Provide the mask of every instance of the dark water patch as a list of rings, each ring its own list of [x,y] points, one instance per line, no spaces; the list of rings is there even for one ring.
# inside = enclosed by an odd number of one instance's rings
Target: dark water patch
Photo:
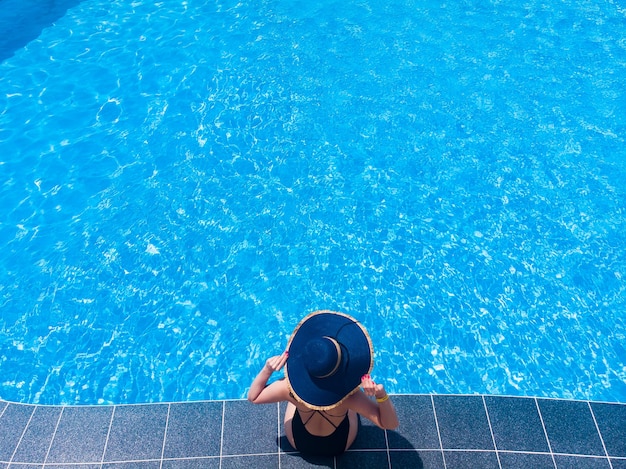
[[[67,10],[79,4],[83,0],[0,0],[0,63],[13,56],[16,51],[22,48],[41,34],[42,30],[52,25],[66,14]]]

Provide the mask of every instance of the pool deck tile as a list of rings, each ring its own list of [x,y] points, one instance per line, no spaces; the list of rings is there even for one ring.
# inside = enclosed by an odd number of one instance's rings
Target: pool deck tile
[[[626,457],[626,406],[613,404],[599,403],[591,403],[591,407],[600,432],[602,436],[608,455],[612,457]]]
[[[444,468],[444,453],[440,450],[406,450],[402,451],[390,451],[390,467],[396,468],[413,468],[417,469],[440,468]]]
[[[93,463],[102,462],[110,423],[114,407],[64,407],[62,412],[45,462],[54,463]]]
[[[264,405],[252,405],[247,401],[231,401],[226,407],[224,415],[224,425],[222,447],[222,455],[270,454],[276,452],[278,433],[278,404]],[[256,428],[274,428],[273,432],[269,431],[260,434]]]
[[[164,458],[173,459],[212,456],[220,456],[220,451],[223,411],[225,403],[212,401],[213,402],[199,402],[171,404],[169,414],[167,430],[164,447]]]
[[[135,406],[120,406],[115,408],[108,436],[104,461],[109,462],[137,460],[161,459],[162,449],[168,410],[168,405],[139,405]]]
[[[104,463],[102,466],[103,469],[160,469],[160,461],[131,461],[133,462],[111,463]],[[67,469],[71,469],[73,467],[68,465]]]
[[[521,453],[517,452],[500,452],[499,456],[501,467],[503,469],[530,468],[535,469],[554,469],[555,465],[551,454],[546,454]]]
[[[3,410],[0,420],[0,461],[7,461],[11,458],[21,438],[22,434],[28,423],[34,410],[33,406],[25,406],[18,404],[9,404]]]
[[[388,457],[387,452],[383,450],[384,451],[366,451],[368,452],[361,451],[347,452],[341,455],[336,458],[337,463],[336,465],[337,469],[360,469],[369,467],[376,468],[388,467]]]
[[[463,469],[470,468],[493,469],[499,469],[499,465],[498,458],[495,452],[489,451],[444,451],[445,461],[447,469]]]
[[[291,447],[284,436],[282,420],[285,404],[256,406],[243,400],[104,406],[43,406],[0,402],[0,469],[220,469],[255,468],[303,469],[324,467],[335,469],[399,468],[416,469],[491,469],[568,469],[626,469],[626,404],[616,404],[554,399],[496,396],[414,395],[392,396],[401,422],[396,431],[383,431],[363,418],[357,439],[349,451],[335,458],[304,457]]]
[[[449,396],[439,395],[434,397],[434,406],[443,448],[450,449],[469,449],[495,451],[494,442],[490,430],[483,398],[479,396]]]
[[[611,458],[612,468],[613,469],[626,469],[626,459],[619,459]]]
[[[550,400],[540,399],[538,401],[549,442],[553,451],[557,453],[591,455],[605,455],[604,449],[588,403],[580,401]]]
[[[400,424],[399,428],[394,432],[387,432],[389,449],[439,449],[440,445],[433,405],[432,396],[410,396],[402,395],[394,397],[394,403]]]
[[[164,469],[218,469],[220,466],[220,458],[197,458],[195,459],[185,459],[163,460],[161,468]]]
[[[60,407],[35,407],[35,408],[29,423],[12,458],[13,462],[41,463],[43,464],[62,410]]]
[[[555,455],[555,462],[558,469],[610,469],[610,464],[607,458],[602,458],[586,457],[566,455]]]
[[[535,399],[526,399],[486,396],[485,400],[490,422],[496,445],[499,450],[505,450],[523,452],[549,452],[547,440]]]

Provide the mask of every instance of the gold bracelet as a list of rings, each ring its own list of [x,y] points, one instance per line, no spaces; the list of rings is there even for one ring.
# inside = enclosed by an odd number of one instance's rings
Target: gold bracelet
[[[389,399],[389,395],[387,393],[385,396],[380,398],[376,398],[376,402],[378,403],[382,403],[388,400]]]

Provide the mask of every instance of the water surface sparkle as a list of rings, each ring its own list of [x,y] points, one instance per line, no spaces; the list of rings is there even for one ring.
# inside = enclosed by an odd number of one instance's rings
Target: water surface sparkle
[[[370,331],[376,351],[374,376],[393,393],[485,393],[563,397],[626,402],[626,333],[624,329],[626,157],[626,11],[611,1],[493,2],[390,1],[242,2],[201,0],[146,2],[84,0],[68,3],[67,11],[35,29],[27,44],[4,44],[0,73],[0,327],[1,399],[34,403],[128,403],[241,397],[269,354],[280,353],[299,319],[315,309],[334,309],[358,317]],[[7,12],[1,12],[0,33],[7,29]]]

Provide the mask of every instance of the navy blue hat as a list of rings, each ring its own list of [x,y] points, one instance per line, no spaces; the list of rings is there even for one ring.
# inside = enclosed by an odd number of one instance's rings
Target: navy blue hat
[[[304,318],[295,329],[290,339],[287,349],[289,354],[286,365],[285,374],[288,385],[295,399],[311,408],[319,410],[329,410],[339,405],[344,399],[358,390],[363,375],[370,373],[373,365],[373,350],[371,341],[365,328],[353,318],[345,314],[329,311],[317,311]]]

